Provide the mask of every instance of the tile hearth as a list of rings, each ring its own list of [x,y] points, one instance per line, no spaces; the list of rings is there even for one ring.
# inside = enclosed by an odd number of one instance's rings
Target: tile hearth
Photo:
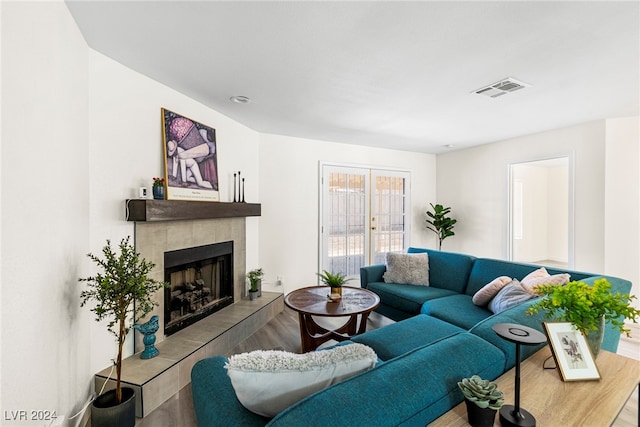
[[[156,345],[161,354],[151,359],[141,360],[138,353],[124,360],[122,378],[124,385],[133,387],[136,392],[136,417],[144,417],[190,383],[190,373],[193,366],[198,360],[218,354],[225,354],[242,341],[256,332],[284,310],[284,298],[282,293],[263,292],[262,296],[254,301],[241,300],[166,338]],[[109,376],[110,368],[106,368],[95,375],[95,389],[98,393]],[[105,389],[109,389],[115,387],[115,382],[112,378]]]

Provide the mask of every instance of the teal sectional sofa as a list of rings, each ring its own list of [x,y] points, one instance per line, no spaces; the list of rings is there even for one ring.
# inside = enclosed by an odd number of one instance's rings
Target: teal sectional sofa
[[[495,344],[502,344],[502,340],[494,336],[491,326],[497,317],[486,308],[477,306],[472,302],[473,295],[484,286],[499,276],[507,276],[520,280],[541,266],[537,265],[484,258],[477,258],[469,255],[418,248],[409,248],[407,253],[427,253],[429,261],[429,286],[402,285],[384,282],[383,275],[386,270],[385,264],[362,267],[360,276],[361,286],[374,292],[380,296],[381,302],[376,311],[394,320],[399,321],[420,314],[426,314],[475,333]],[[547,268],[549,274],[569,273],[572,281],[576,280],[591,284],[597,279],[604,277],[612,284],[611,293],[629,294],[631,289],[631,281],[611,276],[577,271]],[[542,318],[525,315],[525,311],[536,300],[530,300],[499,314],[510,323],[519,323],[534,327],[542,332]],[[607,323],[602,348],[612,352],[616,352],[620,336],[619,331]]]
[[[427,252],[429,259],[429,286],[403,285],[383,282],[384,264],[361,268],[361,286],[380,295],[381,303],[377,311],[398,323],[356,336],[340,345],[356,342],[367,345],[375,350],[380,361],[374,368],[309,396],[269,419],[250,412],[239,403],[225,368],[227,357],[217,356],[199,361],[193,368],[191,375],[194,407],[198,426],[328,426],[425,426],[461,402],[463,398],[456,384],[462,378],[475,374],[493,380],[515,365],[515,346],[497,336],[491,327],[497,323],[521,323],[542,330],[543,315],[529,316],[524,313],[533,300],[527,301],[497,314],[473,304],[472,297],[476,291],[499,276],[505,275],[520,279],[540,266],[496,260],[411,247],[409,253]],[[623,279],[569,270],[572,279],[592,283],[596,278],[605,277],[613,284],[612,292],[630,293],[631,283]],[[602,349],[612,351],[617,349],[619,333],[608,325]],[[523,346],[523,359],[543,346]]]

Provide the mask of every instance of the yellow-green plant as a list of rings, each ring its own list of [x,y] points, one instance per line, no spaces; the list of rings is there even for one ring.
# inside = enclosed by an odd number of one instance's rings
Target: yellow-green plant
[[[637,323],[640,312],[630,304],[637,297],[624,294],[610,292],[611,284],[606,278],[595,279],[593,286],[579,281],[573,281],[563,286],[547,284],[537,286],[534,291],[543,298],[529,307],[527,314],[537,314],[541,309],[550,318],[572,323],[577,329],[586,335],[590,331],[597,331],[602,317],[629,337],[630,330],[625,327],[624,318]]]

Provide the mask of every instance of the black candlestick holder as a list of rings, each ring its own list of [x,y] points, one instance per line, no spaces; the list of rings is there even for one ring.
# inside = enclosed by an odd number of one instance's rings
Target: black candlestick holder
[[[500,409],[500,421],[502,426],[507,427],[536,427],[536,422],[535,417],[527,411],[520,407],[520,373],[521,345],[535,345],[543,343],[547,341],[545,335],[537,330],[526,326],[510,323],[502,323],[493,325],[493,330],[502,338],[508,341],[515,343],[516,347],[515,374],[515,405],[503,405]]]
[[[236,195],[237,183],[236,178],[237,174],[235,173],[233,174],[234,178],[234,196],[233,201],[234,203],[237,202]]]

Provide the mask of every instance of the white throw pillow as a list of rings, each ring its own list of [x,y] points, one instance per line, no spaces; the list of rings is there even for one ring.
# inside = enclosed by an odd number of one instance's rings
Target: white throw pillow
[[[231,356],[225,366],[239,401],[247,409],[262,416],[273,417],[286,408],[309,395],[355,375],[373,368],[378,360],[374,350],[362,344],[355,343],[336,347],[331,349],[299,354],[281,351],[264,351],[260,350]]]
[[[568,283],[570,279],[570,275],[567,273],[552,275],[551,276],[543,266],[524,277],[520,282],[523,288],[532,295],[536,295],[535,288],[536,286],[544,284],[560,285],[564,285]]]
[[[500,276],[492,281],[476,292],[472,298],[473,303],[479,306],[483,306],[489,303],[495,296],[499,291],[507,285],[512,282],[512,278],[505,276]]]
[[[429,265],[427,253],[414,253],[410,254],[402,253],[390,253],[386,253],[386,265],[387,271],[382,275],[385,283],[407,284],[429,286]]]

